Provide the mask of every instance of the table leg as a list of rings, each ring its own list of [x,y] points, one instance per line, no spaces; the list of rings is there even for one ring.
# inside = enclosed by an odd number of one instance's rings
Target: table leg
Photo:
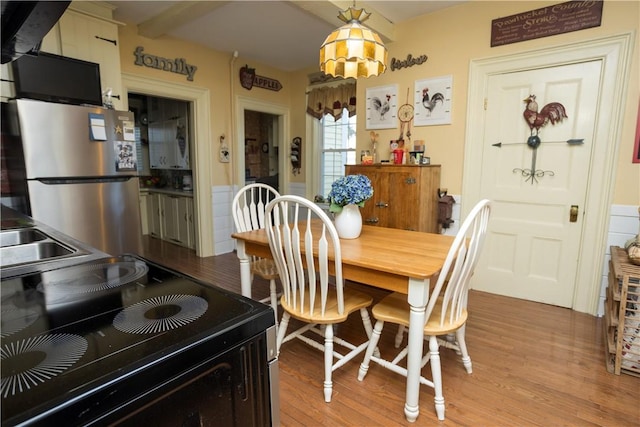
[[[251,278],[250,261],[249,257],[246,253],[245,248],[245,242],[241,240],[237,240],[237,255],[239,259],[240,263],[241,294],[246,297],[250,298],[252,297],[251,286]]]
[[[419,414],[419,392],[420,382],[421,362],[423,351],[423,332],[425,321],[425,309],[429,295],[429,280],[422,281],[415,279],[409,279],[408,301],[410,305],[410,322],[408,336],[406,399],[404,411],[406,418],[409,422],[415,422]]]

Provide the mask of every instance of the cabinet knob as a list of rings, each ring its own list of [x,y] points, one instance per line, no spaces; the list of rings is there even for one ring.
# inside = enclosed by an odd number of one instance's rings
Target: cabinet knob
[[[378,202],[374,205],[377,207],[383,208],[387,208],[388,207],[388,203],[384,202]]]
[[[365,222],[368,223],[372,223],[374,224],[379,222],[379,219],[376,217],[372,218],[369,218],[365,219]]]
[[[416,183],[416,179],[413,177],[408,177],[410,178],[406,178],[405,181],[406,184],[414,184]]]

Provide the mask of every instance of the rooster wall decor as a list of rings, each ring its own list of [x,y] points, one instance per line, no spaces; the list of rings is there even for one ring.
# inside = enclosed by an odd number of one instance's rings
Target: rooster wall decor
[[[385,120],[385,115],[389,112],[390,108],[390,104],[391,96],[386,94],[384,101],[377,97],[373,97],[371,101],[374,110],[378,112],[380,120]]]
[[[429,88],[424,88],[422,92],[423,97],[422,100],[422,104],[427,111],[427,116],[431,116],[433,110],[437,105],[439,101],[441,105],[444,105],[444,101],[445,99],[443,93],[437,92],[431,96],[429,94]]]
[[[552,102],[544,106],[539,113],[535,95],[531,94],[528,98],[524,99],[526,106],[523,116],[527,122],[531,130],[531,135],[528,139],[527,144],[534,149],[540,145],[541,141],[538,135],[540,127],[543,127],[549,123],[554,124],[557,122],[561,122],[564,118],[569,118],[566,114],[565,107],[561,104],[557,102]]]
[[[453,79],[453,75],[448,75],[420,80],[416,80],[414,84],[413,99],[413,104],[415,108],[415,117],[413,123],[414,126],[446,125],[452,123],[452,99]]]
[[[397,110],[398,90],[398,85],[388,85],[386,86],[380,86],[366,89],[366,96],[365,100],[366,110],[366,130],[379,129],[393,129],[397,128],[396,114]]]
[[[526,103],[526,107],[523,116],[529,127],[531,132],[527,140],[527,145],[533,149],[531,169],[514,168],[513,172],[519,172],[526,178],[525,182],[531,179],[531,184],[539,178],[544,176],[545,174],[554,175],[554,171],[547,171],[536,169],[536,159],[537,149],[541,143],[541,139],[538,135],[540,128],[545,126],[550,122],[553,124],[561,122],[564,118],[568,118],[565,108],[561,103],[553,102],[546,104],[539,113],[535,95],[531,94],[522,101]]]

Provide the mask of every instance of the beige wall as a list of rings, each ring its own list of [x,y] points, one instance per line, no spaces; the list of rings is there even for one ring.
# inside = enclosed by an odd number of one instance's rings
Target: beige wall
[[[416,56],[424,54],[430,57],[426,63],[394,71],[389,70],[382,76],[358,80],[358,115],[361,119],[358,126],[358,150],[369,147],[369,131],[365,129],[365,88],[391,84],[398,84],[400,102],[406,95],[407,88],[412,88],[415,80],[453,74],[452,125],[416,127],[412,128],[413,138],[426,140],[427,153],[434,162],[442,165],[442,185],[454,194],[461,194],[462,184],[469,64],[471,60],[566,44],[640,29],[640,2],[607,0],[604,4],[602,23],[600,27],[493,48],[490,47],[490,28],[492,19],[559,3],[558,1],[532,2],[528,1],[504,2],[474,1],[410,20],[398,26],[397,41],[388,45],[390,58],[404,59],[409,54]],[[289,136],[302,136],[304,151],[312,148],[306,138],[305,94],[308,73],[317,71],[316,67],[295,73],[286,73],[239,57],[230,70],[231,53],[221,53],[196,45],[165,37],[155,40],[139,37],[134,26],[127,26],[120,29],[121,61],[123,72],[183,83],[187,83],[184,76],[144,67],[135,66],[133,52],[136,46],[143,46],[146,53],[169,58],[183,57],[188,63],[198,66],[193,85],[209,88],[211,92],[211,134],[215,144],[220,133],[233,136],[231,123],[230,82],[234,83],[234,94],[289,107],[291,113]],[[631,163],[639,99],[639,44],[636,39],[628,89],[617,171],[614,204],[640,204],[640,164]],[[255,88],[249,91],[240,86],[237,72],[246,63],[255,68],[257,74],[279,80],[284,88],[278,92]],[[211,167],[211,185],[229,185],[229,166],[213,161]],[[385,158],[387,151],[386,142],[398,137],[398,129],[378,130],[380,137],[380,158]],[[303,162],[303,174],[289,177],[292,182],[304,181],[307,167]]]
[[[290,82],[292,88],[292,92],[290,108],[291,112],[291,129],[290,136],[293,138],[298,136],[302,138],[302,166],[301,173],[295,176],[291,174],[291,168],[289,164],[285,169],[289,171],[291,182],[304,182],[307,169],[307,165],[305,164],[306,152],[312,149],[311,142],[307,140],[306,125],[307,118],[306,111],[306,94],[308,82],[308,72],[293,73]],[[318,71],[315,67],[312,71]]]
[[[209,89],[211,110],[210,125],[211,143],[218,146],[220,135],[225,134],[227,138],[226,142],[233,151],[235,141],[231,113],[231,82],[233,81],[234,96],[243,96],[289,108],[292,90],[291,74],[253,62],[247,62],[240,56],[232,63],[232,54],[212,50],[196,44],[184,42],[170,37],[151,39],[139,36],[134,25],[126,25],[119,29],[121,65],[122,72],[157,79]],[[185,58],[187,63],[198,67],[193,82],[186,81],[186,76],[142,66],[135,65],[134,51],[137,46],[143,46],[144,53],[166,58]],[[239,79],[239,69],[247,64],[256,70],[256,74],[278,80],[284,86],[279,92],[254,87],[250,91],[241,87]],[[214,157],[210,165],[211,185],[230,185],[232,163],[224,164],[217,161],[217,150],[213,150]],[[236,156],[232,151],[232,161]]]
[[[425,139],[427,152],[433,163],[442,165],[442,186],[448,188],[450,193],[461,194],[462,184],[469,64],[471,60],[499,56],[591,39],[631,31],[638,32],[640,25],[640,1],[613,1],[609,0],[604,3],[602,22],[600,27],[523,42],[492,48],[490,44],[491,21],[496,18],[559,3],[561,1],[532,2],[528,1],[512,1],[498,2],[474,1],[417,18],[398,26],[398,41],[388,45],[389,58],[405,59],[409,53],[414,57],[425,54],[429,57],[424,64],[393,71],[388,70],[382,77],[358,80],[358,99],[364,99],[368,87],[395,84],[399,86],[399,102],[403,102],[408,88],[413,88],[415,80],[453,74],[452,125],[416,127],[412,128],[412,139]],[[635,205],[640,203],[640,164],[631,163],[638,108],[640,71],[639,66],[639,44],[636,38],[625,112],[623,130],[619,148],[619,157],[613,203]],[[369,143],[369,131],[365,130],[365,120],[358,120],[358,151]],[[397,138],[399,130],[378,130],[382,142]],[[365,118],[364,102],[358,102],[357,116]],[[385,158],[386,143],[383,143],[380,158]]]

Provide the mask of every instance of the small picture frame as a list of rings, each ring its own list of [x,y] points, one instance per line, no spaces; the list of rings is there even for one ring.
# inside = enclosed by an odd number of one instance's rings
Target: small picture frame
[[[396,118],[397,112],[397,103],[398,85],[389,85],[379,87],[367,88],[366,93],[366,129],[388,129],[397,128],[397,122]]]
[[[414,96],[414,126],[421,126],[451,124],[452,88],[452,75],[419,80],[415,81]]]

